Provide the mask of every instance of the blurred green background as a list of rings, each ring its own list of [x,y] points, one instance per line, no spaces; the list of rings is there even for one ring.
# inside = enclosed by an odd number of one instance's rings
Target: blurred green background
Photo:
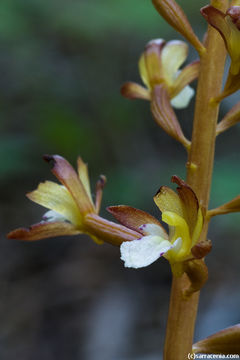
[[[40,180],[53,179],[48,166],[41,158],[42,154],[61,154],[74,165],[79,154],[88,162],[93,186],[100,172],[109,178],[104,193],[102,215],[108,216],[104,208],[109,205],[126,204],[140,208],[160,216],[151,198],[162,184],[170,185],[170,178],[174,173],[184,178],[186,155],[180,145],[170,138],[154,123],[149,110],[149,103],[141,101],[130,101],[121,97],[119,89],[123,82],[129,80],[140,82],[137,65],[139,56],[147,42],[154,38],[181,39],[180,35],[170,28],[155,11],[150,0],[71,0],[67,1],[59,0],[0,0],[0,67],[1,71],[0,92],[0,123],[1,251],[0,256],[2,295],[0,299],[1,324],[0,335],[0,357],[5,360],[23,359],[28,360],[51,359],[116,360],[128,359],[149,360],[159,359],[162,349],[170,286],[170,269],[164,259],[147,268],[139,270],[125,270],[119,258],[119,249],[104,245],[100,247],[84,237],[51,239],[29,244],[6,240],[5,234],[14,228],[39,221],[45,210],[31,203],[23,196],[26,192],[35,188]],[[239,302],[240,296],[238,283],[239,275],[239,215],[233,214],[213,220],[209,235],[213,242],[213,251],[206,259],[210,269],[210,280],[203,290],[196,333],[198,339],[240,320]],[[239,125],[218,137],[211,203],[215,207],[239,194]],[[181,4],[189,17],[196,33],[202,38],[207,24],[198,12],[207,2],[203,1],[190,2],[181,0]],[[177,112],[185,133],[190,139],[194,106],[193,100],[188,108]],[[221,118],[240,97],[236,93],[221,105]],[[197,53],[190,48],[189,61],[195,60]]]

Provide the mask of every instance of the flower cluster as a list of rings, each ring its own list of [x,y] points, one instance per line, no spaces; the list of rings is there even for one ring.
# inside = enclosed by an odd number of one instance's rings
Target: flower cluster
[[[169,235],[158,220],[146,212],[125,205],[108,207],[108,211],[119,221],[121,225],[106,220],[98,215],[102,197],[102,190],[105,183],[105,177],[101,176],[96,187],[96,199],[94,204],[91,193],[87,166],[79,156],[78,161],[78,174],[64,158],[56,156],[44,156],[45,160],[53,164],[52,171],[62,185],[49,181],[39,184],[37,189],[27,194],[29,199],[49,209],[43,216],[42,221],[28,228],[19,228],[9,233],[8,238],[31,241],[51,237],[67,235],[74,235],[84,233],[90,236],[95,242],[99,244],[105,241],[118,246],[120,245],[121,255],[126,267],[132,267],[137,268],[147,266],[163,255],[170,263],[174,273],[181,273],[181,268],[177,264],[194,258],[191,250],[198,240],[202,229],[203,218],[196,195],[188,185],[177,176],[173,176],[172,181],[178,184],[177,193],[168,187],[162,186],[154,198],[155,202],[162,213],[162,219],[169,227]]]

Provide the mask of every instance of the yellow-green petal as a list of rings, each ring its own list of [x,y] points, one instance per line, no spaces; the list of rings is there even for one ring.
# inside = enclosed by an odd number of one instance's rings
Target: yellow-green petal
[[[43,206],[48,209],[52,210],[62,215],[73,224],[80,225],[82,221],[82,217],[80,213],[79,209],[68,190],[65,187],[53,182],[49,181],[45,181],[44,183],[40,183],[37,189],[27,194],[27,197],[31,200]]]
[[[138,64],[139,70],[140,75],[143,82],[150,91],[151,88],[149,80],[148,75],[148,74],[146,66],[144,54],[143,53],[140,57]]]
[[[77,163],[78,175],[89,198],[89,199],[92,203],[93,204],[91,192],[89,176],[88,172],[88,168],[87,164],[83,162],[82,158],[79,156],[77,160]]]
[[[162,213],[167,211],[168,212],[172,212],[182,217],[184,216],[184,213],[181,201],[178,195],[170,188],[166,186],[162,186],[159,190],[157,194],[155,195],[154,200],[156,204]]]
[[[178,261],[189,255],[191,248],[191,240],[188,226],[184,218],[175,213],[168,211],[162,213],[162,220],[169,225],[175,227],[175,231],[173,236],[170,240],[172,244],[176,239],[181,238],[182,240],[182,245],[180,251],[179,251],[175,254],[171,254],[171,260],[173,255],[174,256],[174,260]]]

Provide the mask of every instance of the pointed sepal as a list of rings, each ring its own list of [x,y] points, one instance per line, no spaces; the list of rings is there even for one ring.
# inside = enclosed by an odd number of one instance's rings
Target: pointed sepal
[[[240,194],[233,199],[227,203],[224,204],[214,209],[208,211],[207,214],[207,218],[210,218],[217,215],[221,215],[236,212],[240,212]]]
[[[217,125],[216,131],[217,135],[225,131],[231,127],[235,125],[239,122],[240,122],[240,102],[238,102],[224,117]]]
[[[120,91],[121,91],[121,95],[129,99],[136,99],[151,100],[151,95],[150,91],[146,88],[136,83],[132,82],[127,82],[123,84]]]
[[[33,241],[40,240],[46,238],[62,236],[73,235],[82,234],[74,225],[66,222],[60,221],[58,222],[42,222],[33,225],[28,228],[19,228],[12,231],[7,235],[8,239],[15,239],[27,241]]]
[[[172,91],[171,96],[172,97],[174,98],[178,94],[189,84],[193,81],[198,78],[199,74],[200,65],[200,61],[198,60],[196,60],[183,68],[177,77],[174,83],[173,93]]]
[[[107,180],[105,176],[103,175],[102,174],[99,178],[99,179],[96,184],[96,190],[95,207],[96,213],[98,214],[100,210],[102,199],[103,194],[103,190]]]
[[[240,354],[240,324],[238,324],[224,329],[198,342],[193,345],[193,353],[214,354],[221,354],[225,355],[234,354]]]

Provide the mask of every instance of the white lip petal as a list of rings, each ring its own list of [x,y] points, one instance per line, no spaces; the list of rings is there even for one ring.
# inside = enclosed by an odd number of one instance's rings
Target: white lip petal
[[[67,220],[64,216],[60,214],[55,211],[51,210],[47,211],[43,216],[43,220],[46,221],[50,222],[59,221],[65,221]]]
[[[125,267],[139,268],[148,266],[158,259],[160,256],[164,255],[167,251],[173,247],[173,246],[169,241],[162,238],[158,236],[145,236],[140,239],[126,242],[122,243],[120,248],[121,254],[121,258],[125,263]]]
[[[187,85],[186,87],[181,90],[179,94],[172,99],[171,100],[171,105],[175,108],[179,109],[186,108],[189,104],[191,99],[194,95],[195,92],[194,91],[191,87]]]
[[[143,231],[146,235],[155,235],[160,237],[166,240],[168,240],[168,236],[164,229],[156,224],[155,224],[147,223],[149,224],[144,224],[139,227],[139,229]]]

